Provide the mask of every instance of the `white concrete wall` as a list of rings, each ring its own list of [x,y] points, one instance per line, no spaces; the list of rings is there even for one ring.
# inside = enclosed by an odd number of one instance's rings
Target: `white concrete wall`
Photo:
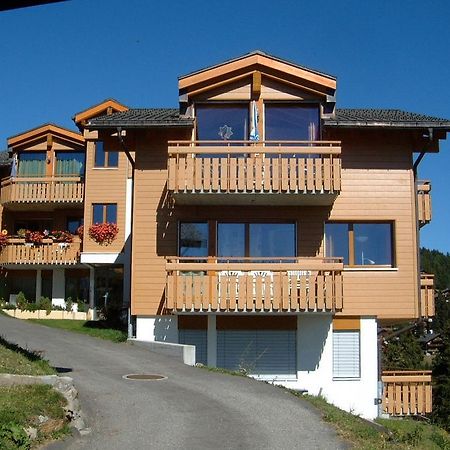
[[[307,390],[310,395],[321,395],[328,401],[345,410],[369,419],[376,418],[378,411],[378,406],[374,404],[374,400],[377,396],[378,370],[377,329],[377,321],[373,318],[361,318],[360,343],[361,363],[360,361],[361,374],[360,378],[348,379],[333,379],[333,342],[332,317],[320,315],[303,315],[298,317],[297,342],[297,381],[282,383],[287,387]]]
[[[52,289],[52,305],[58,306],[65,307],[65,275],[64,268],[53,268]]]
[[[161,342],[178,343],[178,327],[177,316],[137,316],[136,321],[136,340],[153,342],[157,341]]]

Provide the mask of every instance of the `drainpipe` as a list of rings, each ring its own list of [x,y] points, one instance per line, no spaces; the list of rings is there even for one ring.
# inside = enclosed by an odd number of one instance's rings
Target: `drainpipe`
[[[131,313],[131,298],[132,276],[132,259],[133,237],[134,208],[134,194],[135,172],[135,162],[124,142],[122,134],[122,128],[117,126],[117,136],[120,144],[131,166],[131,194],[130,217],[131,221],[130,226],[130,230],[128,246],[129,260],[125,262],[129,264],[129,294],[128,317],[128,338],[132,338],[135,334],[135,330],[133,330],[132,318]]]

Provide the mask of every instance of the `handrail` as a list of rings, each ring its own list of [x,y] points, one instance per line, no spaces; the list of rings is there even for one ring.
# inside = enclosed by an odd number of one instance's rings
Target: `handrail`
[[[221,140],[180,140],[178,141],[167,141],[169,146],[177,145],[175,146],[185,145],[190,146],[194,145],[211,144],[221,144],[230,146],[234,144],[249,144],[253,146],[268,144],[281,146],[290,144],[309,145],[316,145],[320,146],[322,145],[326,146],[341,145],[341,141],[308,140],[300,141],[288,140],[284,141],[280,140],[273,141],[273,140],[256,141],[248,140],[231,140],[227,141]]]
[[[70,175],[66,176],[36,177],[23,177],[19,176],[13,177],[9,176],[2,179],[1,182],[1,187],[15,182],[37,182],[35,183],[42,182],[42,183],[49,182],[81,182],[83,178],[78,175],[70,176]]]

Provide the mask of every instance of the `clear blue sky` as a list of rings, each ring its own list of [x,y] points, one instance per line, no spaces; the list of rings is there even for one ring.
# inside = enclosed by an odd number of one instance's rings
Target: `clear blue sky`
[[[450,4],[449,0],[417,1],[303,0],[220,1],[72,0],[66,2],[0,13],[0,146],[6,147],[6,137],[50,121],[73,129],[72,115],[106,98],[113,97],[131,107],[177,106],[177,76],[256,49],[338,76],[338,107],[397,108],[450,119]],[[444,141],[439,155],[427,155],[420,167],[420,178],[431,178],[433,186],[433,222],[422,229],[421,244],[450,253],[450,142]]]

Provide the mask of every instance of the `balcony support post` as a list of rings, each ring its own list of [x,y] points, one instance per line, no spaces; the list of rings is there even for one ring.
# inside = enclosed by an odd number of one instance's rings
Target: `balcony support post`
[[[53,268],[52,287],[52,305],[56,306],[65,307],[65,268]],[[71,300],[75,301],[78,299],[73,299]]]
[[[35,300],[36,302],[41,298],[42,294],[42,273],[41,269],[37,269],[36,271],[36,275],[35,294]]]
[[[216,319],[216,315],[212,314],[208,314],[207,329],[207,365],[210,367],[217,367],[217,336]]]

